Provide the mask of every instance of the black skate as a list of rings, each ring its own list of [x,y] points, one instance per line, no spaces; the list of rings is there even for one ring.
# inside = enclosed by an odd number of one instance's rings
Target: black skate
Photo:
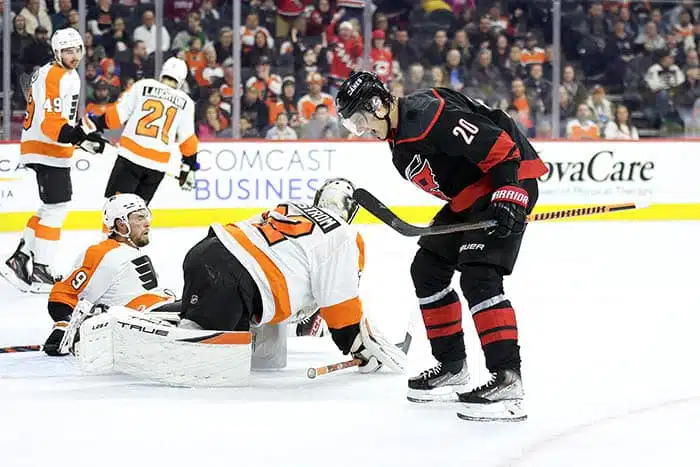
[[[524,392],[521,377],[518,371],[510,369],[504,369],[493,373],[488,383],[469,392],[459,394],[459,401],[463,403],[457,414],[459,418],[472,421],[524,421],[527,417],[523,405]]]
[[[6,279],[11,284],[22,292],[26,292],[30,291],[31,285],[31,273],[30,256],[20,250],[24,245],[24,240],[21,240],[18,247],[11,257],[7,259],[3,265],[0,265],[0,275]]]
[[[452,401],[456,401],[458,392],[466,389],[470,379],[468,370],[466,360],[460,360],[451,362],[440,362],[434,367],[423,372],[419,375],[409,379],[407,399],[412,402]]]
[[[313,336],[322,337],[328,333],[327,328],[323,319],[320,315],[320,308],[311,315],[305,318],[296,325],[296,336]]]
[[[33,272],[31,278],[31,286],[30,291],[33,293],[50,293],[51,290],[56,282],[60,280],[51,274],[47,265],[36,263],[34,263]]]

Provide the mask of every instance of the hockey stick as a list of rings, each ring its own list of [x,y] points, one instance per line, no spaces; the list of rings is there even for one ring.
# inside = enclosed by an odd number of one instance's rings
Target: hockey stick
[[[410,224],[401,219],[373,195],[366,190],[359,188],[355,190],[353,196],[359,204],[384,223],[404,236],[421,236],[446,234],[465,231],[485,229],[496,225],[496,220],[491,220],[454,224],[422,227]],[[535,222],[556,219],[562,219],[608,213],[645,207],[634,203],[602,205],[532,214],[527,217],[527,222]]]
[[[307,378],[312,379],[332,372],[361,365],[363,360],[356,358],[351,360],[346,361],[315,368],[308,368],[307,373]],[[405,340],[395,345],[400,348],[405,355],[408,352],[412,339],[410,332],[406,332]]]
[[[40,345],[27,345],[25,346],[14,346],[4,347],[0,348],[0,354],[19,353],[25,352],[29,352],[42,351],[44,346]]]

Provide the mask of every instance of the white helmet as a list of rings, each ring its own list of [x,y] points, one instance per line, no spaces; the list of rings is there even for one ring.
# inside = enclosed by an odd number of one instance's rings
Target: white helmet
[[[163,64],[160,75],[162,81],[163,77],[168,77],[176,81],[178,89],[182,87],[187,77],[188,69],[187,64],[182,60],[176,57],[171,57]]]
[[[61,57],[61,53],[64,49],[73,48],[78,48],[81,60],[85,49],[82,37],[78,31],[72,27],[56,30],[51,39],[51,46],[54,57],[56,61],[59,65],[64,66]]]
[[[352,221],[359,209],[359,205],[353,197],[355,187],[349,180],[342,178],[333,178],[327,180],[316,192],[313,203],[314,206],[327,209],[337,214],[348,223]]]
[[[142,198],[135,194],[124,193],[115,195],[109,198],[105,204],[103,210],[103,222],[110,234],[115,232],[115,223],[118,218],[127,225],[127,234],[124,236],[129,238],[130,232],[128,221],[129,214],[143,209],[148,211],[150,216],[150,211],[145,202]]]

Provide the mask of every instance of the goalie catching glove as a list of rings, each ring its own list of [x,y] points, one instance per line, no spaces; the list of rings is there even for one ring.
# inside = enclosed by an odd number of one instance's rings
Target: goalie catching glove
[[[358,368],[361,373],[370,373],[379,370],[384,364],[393,371],[399,373],[405,373],[407,362],[407,357],[402,351],[374,329],[370,328],[366,316],[363,316],[359,324],[359,332],[355,338],[351,347],[350,352],[354,358],[357,358],[363,361]]]

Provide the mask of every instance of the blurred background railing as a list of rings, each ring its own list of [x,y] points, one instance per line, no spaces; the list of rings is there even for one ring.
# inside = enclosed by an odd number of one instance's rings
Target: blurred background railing
[[[135,80],[157,76],[163,61],[174,55],[186,60],[191,72],[185,90],[197,101],[196,130],[201,139],[230,138],[302,139],[349,138],[337,121],[333,99],[339,85],[352,69],[371,69],[380,75],[395,94],[403,95],[428,86],[448,86],[510,113],[529,137],[543,138],[596,139],[630,139],[660,137],[691,137],[700,135],[700,65],[697,53],[700,40],[700,2],[689,0],[606,0],[162,0],[0,0],[0,31],[2,35],[0,140],[19,140],[26,103],[20,85],[38,67],[51,60],[50,36],[58,28],[73,27],[82,32],[87,50],[81,69],[84,110],[98,114]]]

